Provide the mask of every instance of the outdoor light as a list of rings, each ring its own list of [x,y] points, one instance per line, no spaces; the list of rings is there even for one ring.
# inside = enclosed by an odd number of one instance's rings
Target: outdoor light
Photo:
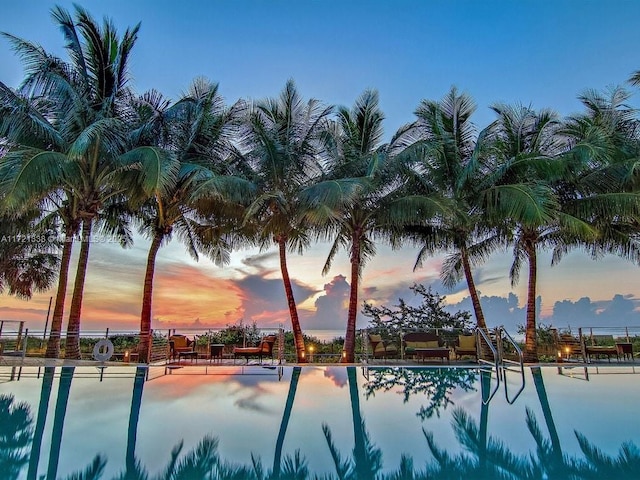
[[[343,350],[342,354],[342,358],[346,358],[347,354],[346,356],[346,351]]]
[[[559,350],[557,353],[557,363],[562,363],[563,361],[562,356],[562,352]]]
[[[126,363],[129,363],[130,359],[130,354],[129,350],[125,350],[123,357],[123,361]]]

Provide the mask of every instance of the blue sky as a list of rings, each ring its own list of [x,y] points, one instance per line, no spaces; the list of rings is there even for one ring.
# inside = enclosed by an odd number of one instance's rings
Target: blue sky
[[[634,1],[383,1],[224,1],[196,2],[114,0],[81,2],[98,19],[107,14],[121,30],[140,22],[142,26],[132,59],[133,86],[139,92],[154,88],[175,99],[197,75],[217,81],[228,104],[240,98],[261,98],[277,95],[288,78],[294,79],[304,97],[315,97],[326,103],[350,105],[365,88],[376,88],[380,93],[387,139],[403,124],[411,121],[420,99],[439,99],[454,85],[474,97],[478,105],[475,121],[481,129],[493,119],[489,106],[494,102],[521,103],[538,108],[550,107],[564,116],[581,110],[577,96],[587,88],[602,89],[624,83],[633,71],[640,69],[640,2]],[[272,294],[273,284],[259,284],[279,278],[275,259],[266,252],[238,252],[230,268],[218,270],[205,261],[194,264],[176,241],[160,252],[156,292],[186,271],[207,277],[221,289],[217,282],[231,281],[239,296],[237,307],[213,314],[211,305],[188,309],[185,315],[155,310],[158,320],[189,323],[195,318],[210,322],[242,316],[259,320],[270,318],[266,311],[283,313]],[[572,254],[565,263],[549,271],[547,258],[541,261],[541,290],[544,315],[552,315],[555,302],[566,301],[578,312],[604,313],[618,293],[632,307],[629,320],[638,323],[638,268],[613,258],[595,263],[580,254]],[[147,243],[140,239],[132,250],[122,251],[108,245],[93,248],[87,288],[86,313],[116,324],[122,318],[132,324],[139,311],[135,298],[141,288]],[[363,297],[380,302],[396,299],[414,281],[437,282],[438,258],[417,274],[411,272],[416,250],[389,253],[386,248],[365,270]],[[349,274],[345,257],[325,279],[319,274],[328,248],[320,245],[300,258],[292,256],[291,267],[298,280],[310,318],[327,308],[333,319],[341,309],[343,286],[340,276]],[[71,2],[29,1],[3,4],[0,30],[43,44],[47,50],[63,55],[63,38],[50,19],[49,11],[56,3],[72,9]],[[512,291],[507,278],[509,258],[498,255],[478,272],[482,293],[504,300],[503,310],[520,315],[509,306],[508,295],[515,292],[522,308],[524,281]],[[0,81],[15,87],[23,77],[20,64],[5,40],[0,40]],[[2,298],[0,312],[13,318],[33,309],[33,317],[45,316],[49,293],[26,303]],[[119,307],[94,305],[112,294],[105,278],[122,278],[117,291]],[[464,285],[450,295],[451,302],[463,301]],[[381,277],[392,255],[398,270]],[[265,301],[263,314],[253,312],[257,298]],[[318,317],[308,324],[334,326],[332,322]],[[181,300],[193,306],[187,290]],[[562,320],[566,325],[567,305],[563,303]],[[495,319],[508,318],[504,312],[495,312]],[[583,297],[589,297],[589,306],[577,302]],[[631,103],[638,106],[637,93]]]

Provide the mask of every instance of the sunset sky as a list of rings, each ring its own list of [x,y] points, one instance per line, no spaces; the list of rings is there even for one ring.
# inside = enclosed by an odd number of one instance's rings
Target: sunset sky
[[[495,102],[520,103],[538,108],[550,107],[563,116],[581,111],[577,96],[589,88],[600,90],[625,83],[632,72],[640,69],[640,1],[529,1],[507,2],[485,1],[228,1],[196,2],[111,0],[107,2],[81,2],[96,18],[111,17],[122,33],[128,25],[142,24],[131,63],[134,87],[138,93],[154,88],[175,99],[197,75],[217,81],[227,102],[276,96],[291,77],[305,98],[313,97],[333,105],[350,105],[366,87],[379,90],[387,139],[402,125],[413,120],[413,112],[422,99],[439,99],[454,85],[477,100],[476,124],[482,129],[494,119],[488,106]],[[192,325],[221,326],[243,319],[263,327],[289,323],[275,248],[264,252],[253,250],[234,252],[231,264],[220,269],[204,258],[195,263],[177,240],[160,250],[156,269],[153,312],[155,328]],[[551,269],[549,255],[541,255],[539,278],[542,322],[565,326],[640,324],[639,267],[611,256],[595,261],[576,251]],[[138,237],[130,250],[108,243],[92,245],[82,313],[83,328],[135,329],[139,321],[142,285],[149,241]],[[320,275],[329,247],[321,243],[300,256],[292,253],[288,259],[304,329],[344,329],[348,296],[348,260],[343,251],[326,277]],[[394,252],[380,244],[377,256],[364,269],[361,299],[386,304],[414,298],[408,289],[415,281],[434,286],[454,308],[471,309],[464,283],[447,292],[438,281],[442,257],[433,258],[417,271],[412,271],[417,249],[409,248]],[[513,326],[524,323],[526,277],[513,289],[508,278],[510,254],[499,253],[475,273],[489,325]],[[3,2],[0,30],[41,44],[49,51],[64,56],[62,35],[51,21],[49,11],[56,3],[72,9],[71,1]],[[51,291],[26,301],[0,295],[0,319],[26,319],[31,329],[43,329]],[[5,40],[0,38],[0,81],[15,88],[23,77],[22,67]],[[639,106],[637,87],[631,105]]]

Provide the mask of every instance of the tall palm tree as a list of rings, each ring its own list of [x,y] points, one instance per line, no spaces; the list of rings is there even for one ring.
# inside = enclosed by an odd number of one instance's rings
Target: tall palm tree
[[[223,216],[238,215],[238,203],[249,199],[252,193],[250,182],[231,175],[235,169],[232,161],[234,154],[231,138],[238,115],[238,107],[227,109],[218,93],[218,86],[199,78],[175,105],[171,106],[153,91],[139,99],[137,111],[141,114],[142,125],[134,131],[135,143],[150,144],[138,147],[121,157],[127,162],[139,164],[140,168],[134,172],[133,186],[140,189],[141,199],[150,199],[139,210],[140,231],[152,240],[147,259],[141,312],[139,353],[145,361],[150,341],[153,281],[157,253],[162,244],[169,241],[175,231],[186,244],[189,252],[196,260],[199,252],[204,252],[220,265],[228,262],[231,238],[223,223],[233,224]],[[226,205],[235,202],[231,208]],[[206,221],[206,226],[199,222]]]
[[[38,182],[38,188],[49,184],[48,191],[63,187],[77,203],[77,216],[82,228],[81,244],[67,329],[66,357],[79,359],[79,332],[83,291],[92,232],[95,222],[103,212],[106,205],[122,193],[122,189],[113,183],[120,166],[117,160],[126,147],[126,123],[123,119],[124,110],[130,94],[127,84],[129,79],[128,61],[137,37],[139,24],[119,37],[113,23],[106,19],[101,27],[81,6],[75,6],[76,20],[64,9],[60,7],[53,8],[52,15],[60,27],[67,42],[66,47],[71,61],[67,63],[48,54],[40,47],[12,36],[8,36],[14,48],[27,64],[27,74],[21,90],[37,92],[46,102],[52,102],[62,123],[61,129],[69,135],[61,154],[31,150],[22,151],[23,163],[36,161],[40,164],[39,177],[45,177],[45,181]],[[22,182],[14,186],[26,194],[34,188]],[[37,157],[45,152],[44,161]]]
[[[252,167],[254,180],[257,186],[257,197],[248,207],[245,216],[247,222],[256,222],[260,229],[259,241],[263,249],[274,242],[278,247],[281,272],[291,320],[298,362],[306,362],[304,342],[287,264],[287,250],[302,252],[309,244],[308,228],[301,218],[300,192],[311,184],[322,173],[321,162],[322,149],[320,139],[326,120],[332,109],[322,105],[316,100],[303,101],[291,79],[285,86],[279,97],[258,102],[250,109],[242,142],[246,156]]]
[[[61,226],[62,253],[59,270],[56,298],[49,339],[47,345],[46,357],[58,358],[69,269],[74,237],[79,230],[78,202],[69,188],[60,187],[63,168],[68,159],[64,154],[75,139],[75,132],[66,127],[75,113],[73,109],[57,108],[55,102],[44,98],[43,93],[24,86],[25,93],[13,91],[0,82],[0,136],[6,139],[9,149],[0,161],[0,188],[5,196],[6,207],[11,211],[35,204],[43,211],[51,211],[51,215],[59,219]],[[38,47],[9,36],[12,41],[22,46],[18,48],[43,61],[54,65],[57,60]]]
[[[478,199],[478,177],[483,174],[483,156],[488,148],[486,128],[476,136],[476,129],[470,118],[477,108],[471,97],[464,93],[459,93],[454,86],[441,101],[423,100],[416,111],[417,120],[404,131],[405,142],[409,144],[403,154],[415,162],[416,177],[414,184],[415,191],[438,191],[451,201],[454,213],[424,227],[408,227],[408,235],[421,246],[416,261],[416,268],[422,265],[425,257],[443,249],[451,251],[444,263],[441,275],[444,284],[453,287],[463,275],[466,280],[478,327],[483,329],[487,327],[471,268],[484,261],[494,251],[502,246],[504,242],[496,229],[488,223]]]
[[[511,237],[514,259],[509,273],[513,286],[518,282],[522,264],[526,261],[528,265],[528,280],[524,359],[528,362],[537,362],[536,317],[536,295],[538,260],[538,248],[551,248],[577,238],[594,238],[596,232],[587,222],[564,209],[554,188],[566,170],[561,158],[567,147],[565,141],[558,134],[559,123],[556,115],[549,111],[536,112],[523,106],[494,105],[493,109],[499,117],[492,126],[494,153],[492,172],[486,175],[481,186],[484,200],[496,223],[500,222]]]
[[[367,90],[358,98],[351,110],[343,107],[338,110],[337,120],[328,131],[327,138],[328,151],[327,174],[316,186],[305,193],[316,198],[316,206],[307,207],[306,217],[316,224],[325,226],[324,236],[334,240],[323,269],[323,274],[327,274],[341,246],[348,250],[351,267],[349,304],[343,356],[342,361],[348,363],[355,362],[355,339],[359,283],[365,263],[376,253],[375,240],[384,240],[393,242],[401,226],[418,215],[430,219],[441,205],[430,197],[414,195],[402,190],[404,184],[403,167],[392,155],[397,148],[393,141],[389,145],[381,144],[383,113],[379,110],[378,92]]]

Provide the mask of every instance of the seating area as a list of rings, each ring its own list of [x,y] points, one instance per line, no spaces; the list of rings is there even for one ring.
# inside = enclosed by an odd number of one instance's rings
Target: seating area
[[[443,341],[437,334],[428,332],[413,332],[405,334],[403,339],[405,358],[411,356],[417,360],[431,358],[436,358],[442,361],[450,362],[450,349],[444,345]]]
[[[233,350],[234,359],[240,357],[244,357],[248,361],[250,357],[257,357],[261,363],[263,358],[271,358],[273,363],[273,348],[277,338],[276,335],[267,335],[261,339],[260,343],[256,346],[248,347],[234,347]]]
[[[477,361],[478,357],[477,354],[476,339],[476,335],[459,335],[456,341],[454,348],[455,356],[458,361],[464,356],[468,356],[472,357]]]
[[[179,334],[175,334],[169,337],[169,354],[170,358],[174,360],[182,358],[193,358],[195,354],[197,359],[196,353],[194,349],[194,340],[191,340],[184,335]]]
[[[393,341],[389,341],[383,340],[382,336],[378,334],[369,334],[368,337],[369,343],[371,346],[372,354],[374,358],[396,358],[399,353],[398,347],[396,345]]]
[[[585,354],[588,362],[595,358],[606,357],[610,363],[612,356],[615,356],[618,361],[620,360],[619,356],[619,352],[612,335],[590,335],[585,341]]]

